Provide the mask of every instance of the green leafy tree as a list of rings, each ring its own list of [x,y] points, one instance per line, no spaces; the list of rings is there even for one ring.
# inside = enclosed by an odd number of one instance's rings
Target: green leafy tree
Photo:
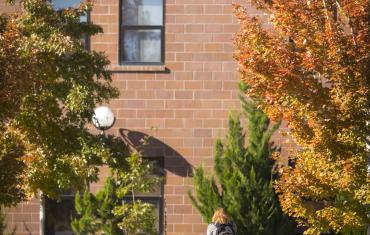
[[[90,134],[86,128],[86,124],[91,120],[92,110],[99,104],[118,96],[118,90],[111,86],[111,73],[105,68],[109,63],[104,54],[93,51],[86,51],[81,43],[82,35],[92,35],[102,32],[101,28],[91,23],[80,22],[80,17],[92,8],[90,4],[84,4],[78,9],[68,9],[55,11],[47,0],[25,0],[21,2],[23,9],[21,13],[0,17],[0,129],[1,133],[0,142],[1,149],[0,156],[0,204],[10,205],[24,199],[26,195],[34,194],[40,191],[49,197],[56,198],[60,190],[72,188],[82,188],[87,182],[97,180],[98,166],[109,160],[109,151],[104,146],[100,139]],[[4,178],[3,173],[10,169],[13,175]]]
[[[24,178],[22,175],[25,165],[20,158],[23,154],[23,150],[18,141],[13,135],[9,134],[5,134],[0,136],[0,195],[0,205],[7,206],[11,206],[20,201],[25,197],[25,193],[21,185],[23,182]]]
[[[238,234],[266,235],[275,234],[287,235],[292,233],[294,229],[293,223],[282,212],[279,205],[277,197],[274,191],[273,182],[272,171],[274,163],[272,155],[276,148],[269,143],[271,136],[280,124],[278,123],[269,128],[269,120],[266,115],[251,102],[247,102],[242,98],[242,106],[247,119],[246,123],[248,131],[246,137],[243,131],[239,116],[229,115],[229,129],[224,144],[220,139],[216,141],[215,156],[215,164],[214,169],[216,177],[212,176],[206,176],[202,167],[195,170],[194,182],[195,188],[195,196],[189,192],[191,201],[209,223],[216,208],[221,207],[225,209],[228,214],[236,224],[238,228]]]
[[[79,218],[72,218],[71,226],[75,234],[94,234],[98,232],[103,232],[106,234],[122,234],[122,230],[118,226],[118,222],[120,221],[120,217],[113,215],[113,209],[115,205],[122,203],[122,200],[116,196],[117,183],[111,175],[105,179],[104,188],[95,195],[89,192],[89,190],[85,190],[82,195],[78,192],[76,193],[75,202],[75,208]],[[105,163],[108,165],[110,169],[119,169],[123,171],[128,171],[127,159],[130,154],[130,152],[126,144],[119,138],[110,135],[108,136],[100,136],[105,148],[109,150],[109,158]]]
[[[118,225],[121,219],[120,217],[113,214],[113,210],[114,206],[122,203],[122,200],[117,197],[115,192],[116,188],[116,184],[112,177],[108,177],[105,181],[104,188],[98,192],[96,196],[89,192],[90,191],[85,191],[81,197],[79,193],[76,194],[75,204],[75,208],[80,218],[74,218],[71,224],[73,230],[75,234],[79,235],[86,234],[95,234],[99,231],[105,234],[110,234],[114,235],[123,234],[121,230]]]
[[[114,209],[114,214],[117,216],[122,216],[122,220],[118,225],[129,235],[139,234],[144,231],[147,234],[157,234],[154,224],[156,220],[155,209],[152,204],[140,201],[135,198],[135,193],[146,193],[153,192],[160,182],[160,178],[154,174],[153,164],[144,160],[137,154],[133,154],[128,160],[129,171],[122,171],[118,169],[116,172],[119,186],[116,191],[119,198],[127,197],[127,196],[131,197],[131,202],[126,202],[126,203],[117,205]]]
[[[131,154],[131,156],[125,159],[124,165],[119,164],[114,167],[110,167],[111,174],[105,181],[103,189],[96,194],[96,196],[87,191],[85,191],[82,197],[77,192],[76,197],[76,210],[79,216],[78,218],[74,218],[71,225],[73,230],[76,234],[110,234],[114,235],[123,234],[132,235],[144,232],[147,234],[157,234],[155,227],[156,215],[152,204],[140,201],[135,198],[135,193],[146,193],[154,191],[159,184],[160,178],[154,175],[153,166],[150,162],[144,160],[137,154]]]

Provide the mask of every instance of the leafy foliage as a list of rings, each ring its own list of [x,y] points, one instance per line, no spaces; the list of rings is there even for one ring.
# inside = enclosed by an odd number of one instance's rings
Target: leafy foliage
[[[23,154],[22,148],[17,140],[13,135],[9,134],[5,134],[0,136],[0,183],[1,181],[0,190],[0,201],[2,205],[7,206],[14,205],[25,197],[25,193],[21,185],[24,179],[22,173],[25,167],[24,163],[22,162],[20,158]]]
[[[134,234],[138,234],[143,231],[147,234],[156,234],[156,228],[154,225],[156,218],[154,211],[155,209],[152,204],[140,201],[135,199],[135,193],[146,193],[153,192],[160,182],[160,178],[154,174],[153,164],[147,161],[144,161],[138,154],[133,154],[128,160],[129,171],[125,171],[117,170],[116,173],[119,186],[116,191],[118,198],[128,197],[127,196],[131,197],[131,202],[127,202],[116,206],[113,211],[116,216],[121,216],[122,220],[118,225],[129,235]]]
[[[222,199],[219,193],[219,189],[213,176],[209,178],[205,175],[203,167],[199,167],[195,169],[194,176],[194,184],[196,196],[195,197],[192,193],[188,193],[189,197],[193,204],[198,210],[206,221],[209,223],[211,222],[213,214],[218,208],[222,207]]]
[[[189,193],[190,199],[206,220],[210,223],[214,210],[219,207],[223,207],[236,224],[238,229],[238,234],[253,234],[257,235],[278,234],[285,235],[292,234],[294,227],[293,223],[282,213],[273,186],[272,170],[274,163],[271,157],[272,153],[277,150],[269,142],[272,134],[279,127],[278,123],[269,128],[269,121],[265,114],[259,109],[255,107],[254,102],[247,102],[242,98],[243,109],[247,118],[247,143],[240,120],[239,116],[229,115],[229,130],[224,143],[219,139],[216,143],[215,156],[215,164],[214,169],[217,178],[204,176],[204,171],[202,167],[196,169],[194,177],[195,192],[195,196]],[[219,183],[220,190],[217,188]]]
[[[123,202],[117,198],[115,192],[115,184],[112,178],[108,177],[105,181],[104,188],[95,196],[91,193],[89,191],[85,191],[82,198],[78,192],[76,195],[75,202],[75,206],[77,213],[81,216],[78,218],[74,218],[71,224],[73,230],[75,234],[95,234],[98,232],[102,232],[105,234],[113,234],[111,235],[123,234],[121,229],[119,229],[118,224],[121,218],[114,216],[112,212],[113,206]]]
[[[331,231],[344,233],[364,229],[370,222],[369,212],[370,200],[370,179],[367,174],[368,154],[366,147],[366,138],[370,132],[369,120],[370,42],[370,30],[369,26],[370,4],[368,0],[358,1],[336,0],[305,0],[299,1],[291,0],[254,0],[255,5],[270,14],[274,31],[263,30],[260,19],[248,16],[244,8],[235,5],[235,12],[241,24],[241,29],[235,40],[236,49],[235,57],[239,64],[242,79],[249,88],[245,94],[256,100],[258,105],[273,119],[283,118],[289,126],[292,136],[300,147],[291,157],[294,167],[284,167],[281,179],[276,187],[283,210],[298,221],[300,225],[309,226],[305,234],[318,234]]]
[[[77,234],[118,234],[125,234],[130,235],[144,233],[149,234],[156,234],[155,226],[156,216],[154,211],[155,209],[152,204],[140,201],[135,199],[135,193],[145,193],[152,192],[159,184],[160,180],[157,176],[153,175],[154,167],[150,162],[144,160],[137,154],[132,154],[130,157],[126,158],[120,167],[110,167],[111,175],[106,178],[103,189],[94,196],[91,192],[85,191],[82,198],[78,192],[76,195],[76,210],[80,218],[74,218],[72,222],[73,231]]]
[[[55,11],[48,1],[38,0],[26,0],[22,2],[23,9],[21,13],[0,17],[0,115],[1,131],[0,146],[4,147],[0,155],[0,172],[12,171],[12,177],[4,178],[0,186],[0,204],[13,204],[23,199],[25,194],[34,193],[40,190],[49,197],[56,197],[61,189],[80,188],[87,182],[97,180],[98,166],[109,158],[109,152],[104,146],[100,139],[90,134],[86,128],[86,124],[90,121],[93,108],[98,104],[118,96],[118,90],[111,86],[111,74],[105,69],[109,62],[103,54],[92,51],[86,51],[80,41],[83,34],[93,35],[102,32],[101,28],[93,24],[80,22],[80,16],[84,14],[92,7],[88,4],[83,5],[78,9],[68,9]],[[14,144],[9,145],[10,138]]]

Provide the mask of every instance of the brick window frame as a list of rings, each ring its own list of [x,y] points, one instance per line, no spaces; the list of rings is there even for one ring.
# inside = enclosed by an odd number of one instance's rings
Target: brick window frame
[[[152,72],[159,71],[165,71],[165,66],[164,68],[165,60],[165,0],[162,1],[162,25],[125,25],[123,21],[123,0],[119,0],[119,24],[118,57],[118,62],[120,67],[123,68],[123,71],[154,71]],[[124,55],[124,45],[123,47],[124,39],[124,33],[128,30],[160,30],[161,46],[161,50],[160,52],[161,58],[159,62],[132,62],[124,61],[123,57]]]

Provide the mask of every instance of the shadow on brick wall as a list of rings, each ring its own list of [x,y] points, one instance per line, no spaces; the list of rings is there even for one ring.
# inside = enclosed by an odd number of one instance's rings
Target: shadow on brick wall
[[[126,129],[121,128],[119,131],[120,135],[129,146],[134,149],[142,148],[143,155],[146,157],[164,157],[164,169],[176,175],[183,177],[191,177],[192,175],[193,166],[180,154],[170,146],[160,140],[141,132],[133,131]]]

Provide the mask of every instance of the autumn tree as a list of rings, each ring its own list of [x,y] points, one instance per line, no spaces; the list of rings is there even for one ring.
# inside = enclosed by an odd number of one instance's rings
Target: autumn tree
[[[81,37],[86,34],[93,35],[102,32],[101,28],[91,23],[80,22],[80,17],[86,13],[92,7],[88,4],[83,4],[79,9],[68,9],[55,11],[48,1],[40,0],[25,0],[21,2],[23,9],[21,13],[0,17],[0,128],[1,132],[0,143],[1,148],[0,157],[0,204],[11,205],[24,199],[27,194],[41,192],[50,197],[56,197],[61,189],[77,188],[97,179],[98,166],[110,159],[110,151],[103,146],[99,138],[89,133],[86,126],[91,119],[92,111],[97,104],[108,101],[118,95],[118,91],[111,86],[111,75],[106,67],[109,63],[104,54],[93,51],[86,51],[81,43]],[[10,171],[11,175],[2,175]]]
[[[263,28],[260,19],[249,16],[243,7],[235,5],[235,12],[242,28],[235,38],[236,51],[235,58],[240,65],[241,78],[249,88],[245,95],[256,100],[258,105],[273,119],[284,119],[288,125],[291,135],[299,146],[289,157],[292,165],[285,167],[276,188],[283,210],[298,221],[300,225],[308,226],[307,234],[318,234],[330,231],[340,233],[363,231],[370,222],[369,212],[370,204],[370,180],[367,170],[369,157],[366,147],[366,137],[369,136],[370,67],[370,0],[355,1],[342,0],[253,0],[255,5],[269,14],[272,29]]]
[[[16,68],[19,63],[19,59],[17,56],[17,50],[20,46],[19,28],[5,16],[0,16],[0,98],[0,105],[1,109],[0,116],[0,129],[1,133],[0,140],[0,183],[0,205],[10,205],[21,200],[26,195],[20,184],[23,179],[22,174],[24,170],[25,166],[20,157],[24,155],[23,149],[18,139],[11,133],[5,132],[8,115],[12,109],[13,104],[17,102],[16,98],[20,98],[20,94],[21,87],[26,86],[26,83],[20,84],[22,73],[26,71],[25,68],[20,66]],[[9,79],[11,75],[15,79]]]
[[[194,179],[195,194],[188,193],[193,204],[199,210],[203,217],[207,222],[211,222],[214,211],[219,207],[224,208],[237,226],[237,234],[269,235],[273,234],[278,235],[286,235],[293,234],[295,226],[289,217],[283,214],[273,187],[273,170],[275,162],[272,157],[273,153],[278,150],[270,141],[271,136],[278,127],[280,123],[269,126],[270,122],[266,115],[259,109],[255,105],[252,101],[247,102],[242,98],[243,109],[246,119],[246,131],[244,131],[240,117],[233,114],[229,116],[229,128],[225,141],[217,140],[215,151],[215,162],[214,169],[215,175],[210,177],[205,174],[204,170],[201,166],[195,170]]]

